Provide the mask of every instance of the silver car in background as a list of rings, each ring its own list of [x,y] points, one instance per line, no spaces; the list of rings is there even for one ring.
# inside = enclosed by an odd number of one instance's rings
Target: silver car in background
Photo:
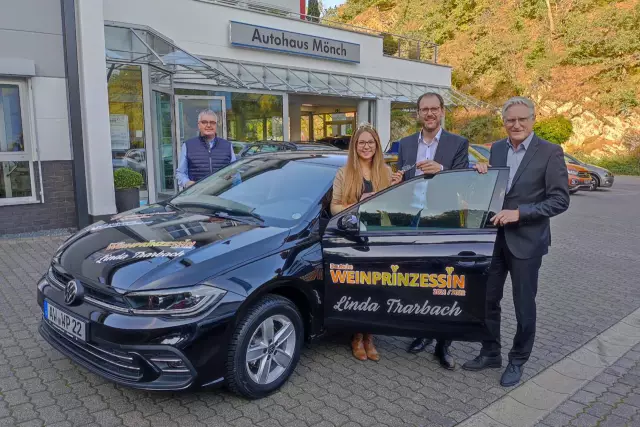
[[[599,187],[603,187],[608,188],[612,187],[614,181],[614,177],[613,173],[608,170],[604,168],[586,163],[566,153],[565,154],[565,158],[567,162],[579,165],[587,169],[591,175],[595,183],[590,188],[591,192],[595,190]]]

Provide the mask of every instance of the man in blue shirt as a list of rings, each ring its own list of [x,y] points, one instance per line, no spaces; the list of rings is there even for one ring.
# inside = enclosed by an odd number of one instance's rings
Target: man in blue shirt
[[[233,145],[228,141],[217,136],[218,115],[213,111],[208,109],[200,112],[198,116],[198,120],[199,136],[185,141],[182,145],[179,163],[176,171],[176,175],[179,186],[185,188],[225,167],[237,159],[233,150]]]

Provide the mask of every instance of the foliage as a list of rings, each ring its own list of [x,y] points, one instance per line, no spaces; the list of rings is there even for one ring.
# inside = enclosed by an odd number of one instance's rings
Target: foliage
[[[391,109],[391,118],[390,141],[396,141],[413,133],[417,132],[420,126],[416,118],[416,115],[414,111],[408,111],[400,109]]]
[[[472,118],[462,125],[459,131],[460,135],[464,136],[469,139],[471,144],[481,144],[490,143],[500,139],[506,136],[500,117],[498,115],[489,113],[491,114],[479,115]]]
[[[392,56],[396,54],[398,50],[398,42],[393,36],[389,34],[385,34],[383,37],[383,51],[385,55],[387,55]]]
[[[114,185],[116,189],[121,189],[140,188],[144,183],[142,174],[131,169],[127,168],[120,168],[115,170],[113,174],[114,178]]]
[[[314,21],[312,22],[317,22],[319,21],[320,11],[320,7],[318,1],[319,0],[308,0],[307,11],[306,16],[307,14],[307,20]]]
[[[609,170],[615,175],[627,175],[640,176],[640,150],[637,150],[629,154],[612,156],[604,158],[598,158],[578,153],[574,153],[573,155],[583,161]]]
[[[613,1],[612,4],[584,13],[572,13],[566,18],[563,34],[563,39],[569,51],[565,62],[569,64],[590,64],[597,63],[625,55],[632,55],[640,51],[640,4],[636,4],[634,9],[618,8]]]
[[[534,128],[534,132],[540,137],[550,142],[557,144],[561,144],[567,141],[571,136],[573,132],[572,122],[563,116],[555,116],[535,122]]]
[[[631,109],[640,105],[635,92],[632,88],[624,87],[618,87],[605,94],[601,98],[604,104],[615,110],[617,114],[621,114],[628,113]]]

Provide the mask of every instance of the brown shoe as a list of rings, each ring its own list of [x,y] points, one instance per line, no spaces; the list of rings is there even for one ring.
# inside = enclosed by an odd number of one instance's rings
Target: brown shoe
[[[362,361],[367,360],[367,354],[363,342],[363,334],[359,333],[353,336],[351,345],[353,354],[356,358]]]
[[[366,334],[364,337],[364,346],[368,359],[375,361],[379,361],[380,357],[379,354],[376,349],[373,342],[373,336],[370,334]]]

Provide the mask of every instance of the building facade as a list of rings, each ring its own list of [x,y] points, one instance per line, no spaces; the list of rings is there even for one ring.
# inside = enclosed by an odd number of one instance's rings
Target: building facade
[[[85,225],[116,213],[113,171],[126,166],[143,174],[140,205],[160,202],[178,192],[175,174],[182,141],[197,134],[197,114],[205,107],[220,112],[219,135],[236,142],[264,140],[306,141],[348,135],[361,122],[373,123],[379,130],[384,146],[390,144],[392,111],[411,111],[418,96],[426,91],[439,91],[450,105],[469,102],[467,97],[451,89],[451,68],[437,63],[437,45],[385,35],[363,28],[321,21],[304,15],[304,0],[269,0],[261,3],[239,0],[1,0],[11,12],[0,17],[0,86],[2,93],[0,116],[0,160],[4,177],[0,187],[0,234]],[[33,10],[47,11],[35,20]],[[15,39],[15,45],[2,42]]]
[[[67,86],[61,2],[48,0],[1,0],[0,5],[0,102],[0,234],[26,232],[54,228],[76,227],[77,222],[68,115]]]

